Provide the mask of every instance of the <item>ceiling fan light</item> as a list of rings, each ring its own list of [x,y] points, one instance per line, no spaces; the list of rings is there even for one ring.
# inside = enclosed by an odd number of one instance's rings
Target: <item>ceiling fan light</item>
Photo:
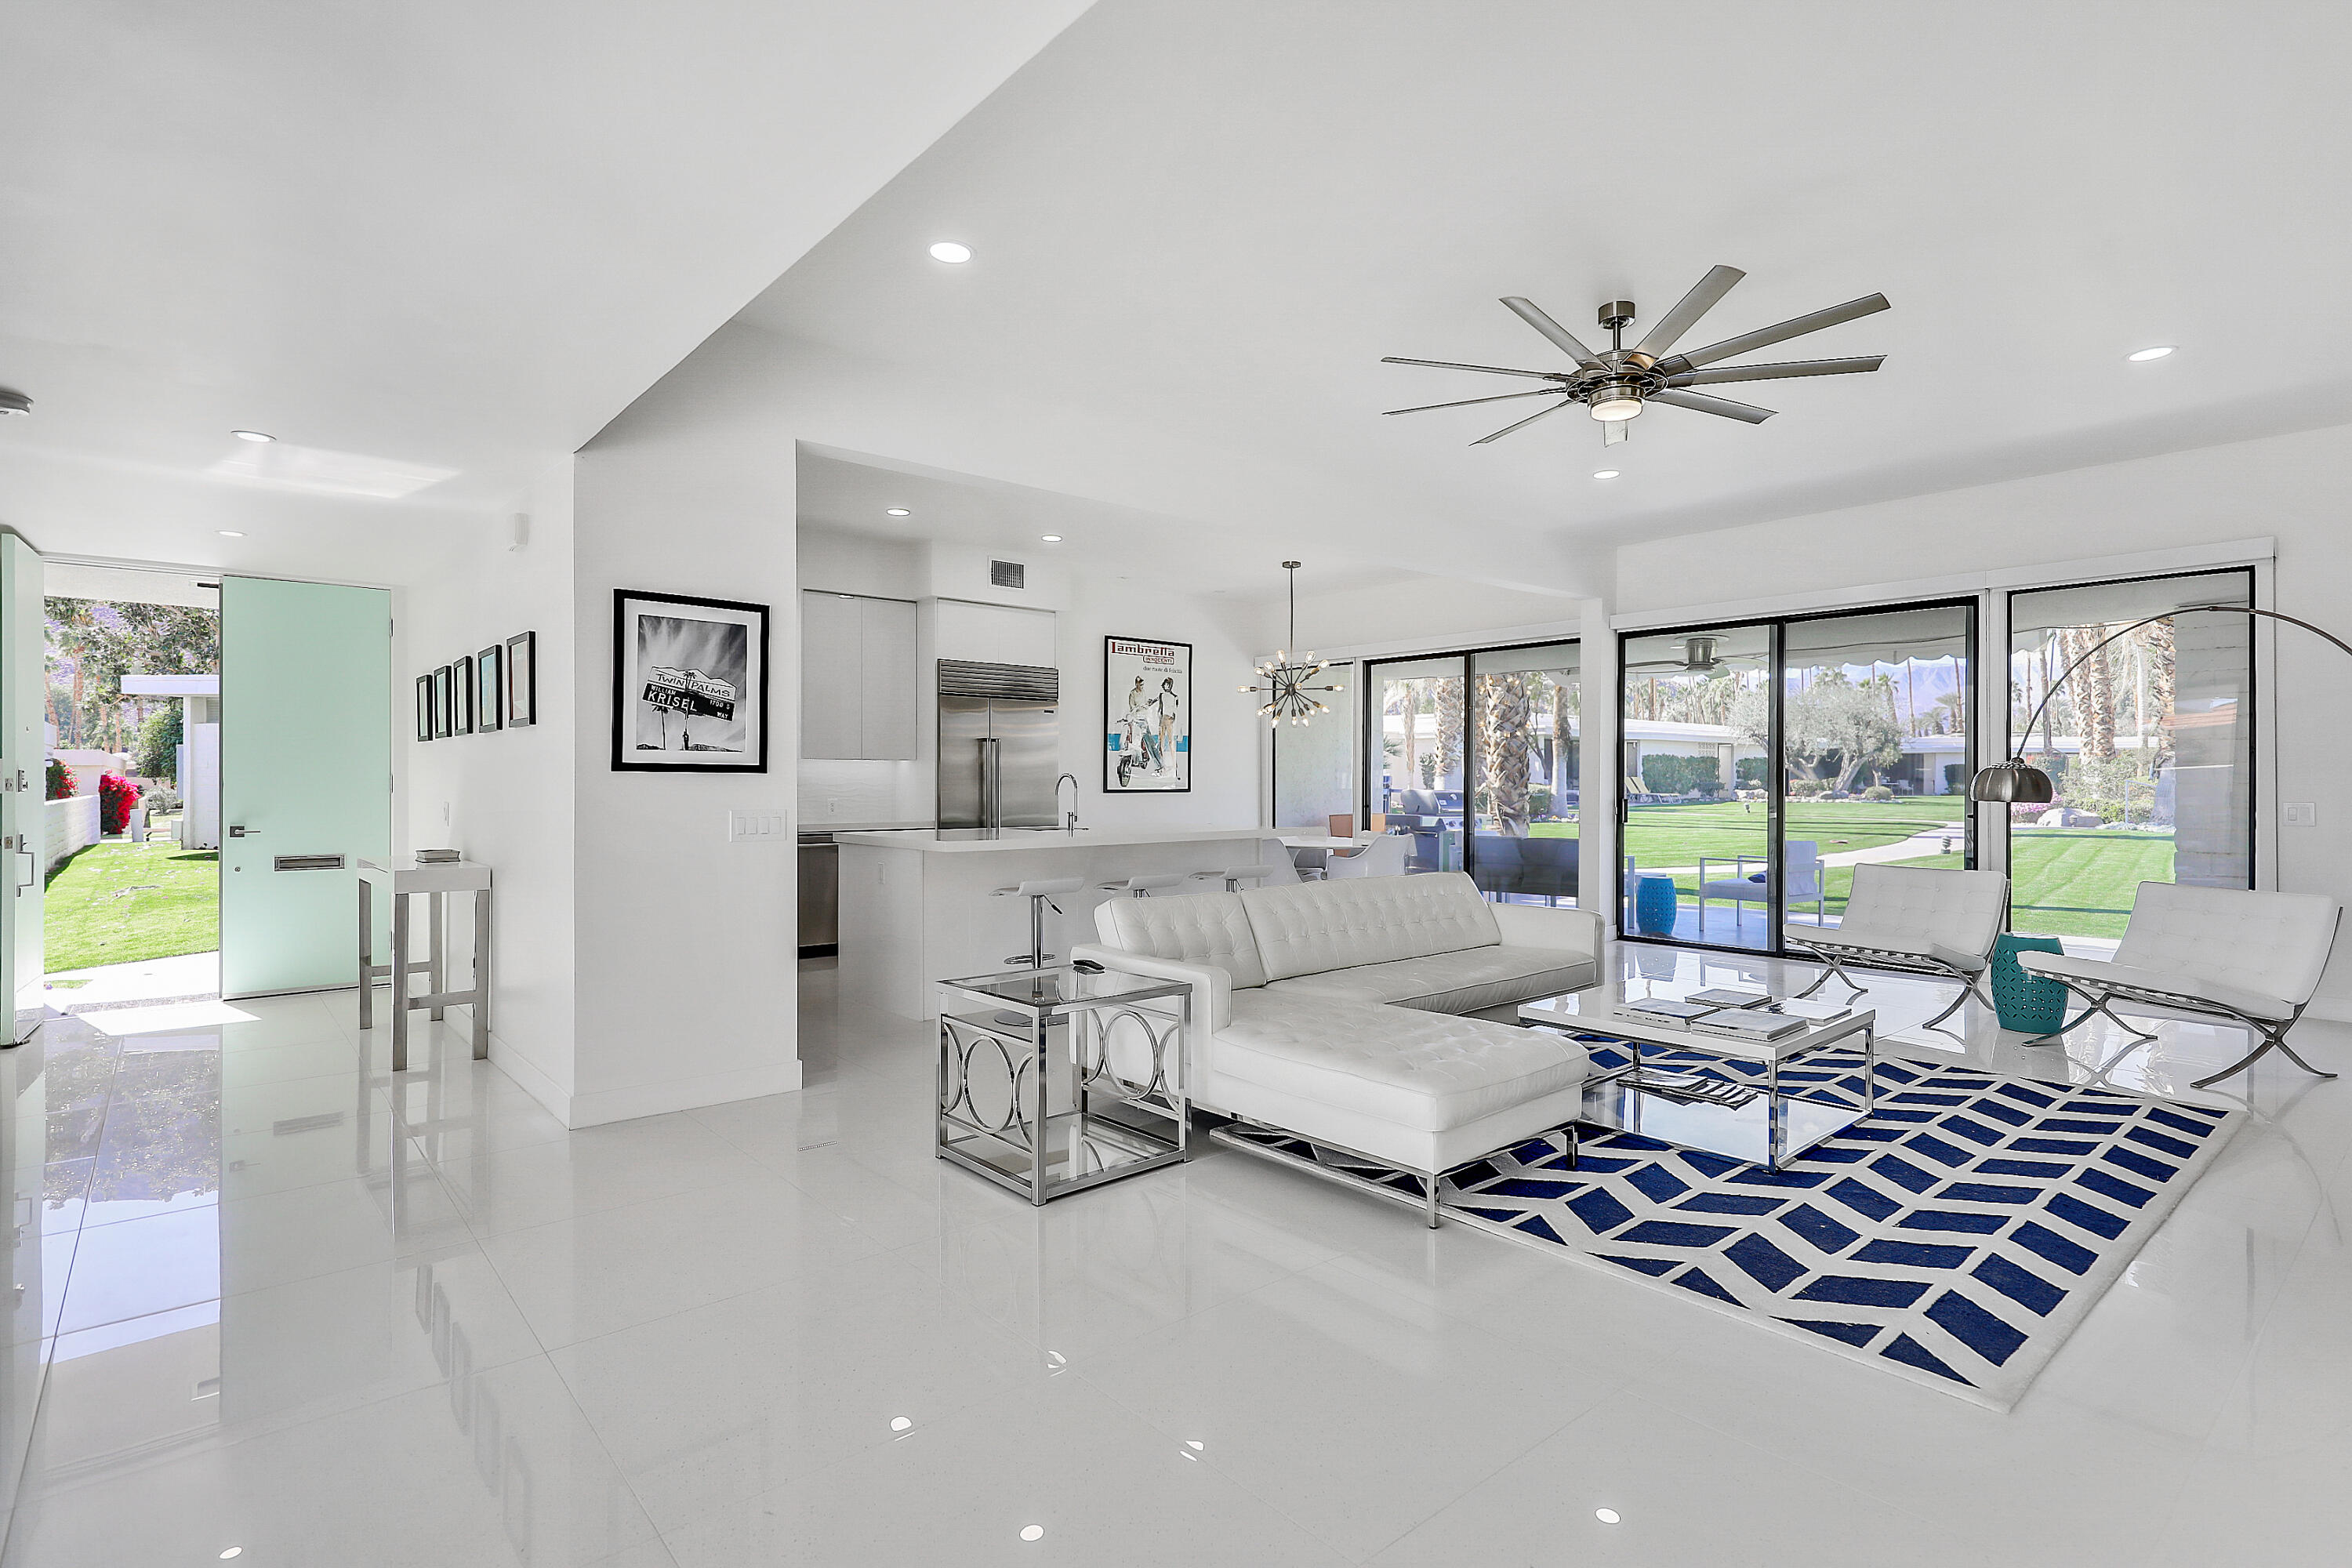
[[[1593,402],[1589,407],[1592,419],[1606,422],[1621,421],[1634,417],[1642,413],[1643,405],[1639,397],[1622,394],[1615,394]]]

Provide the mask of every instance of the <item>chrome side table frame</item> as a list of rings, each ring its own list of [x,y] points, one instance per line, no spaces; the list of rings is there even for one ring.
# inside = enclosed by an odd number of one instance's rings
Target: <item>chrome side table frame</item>
[[[935,1142],[937,1156],[1042,1205],[1055,1197],[1190,1159],[1190,1114],[1185,1096],[1192,1002],[1191,984],[1118,973],[1084,974],[1066,966],[941,982]],[[1001,1070],[1006,1095],[1001,1114],[977,1092],[992,1068]],[[1131,1064],[1131,1075],[1121,1072],[1113,1054]]]

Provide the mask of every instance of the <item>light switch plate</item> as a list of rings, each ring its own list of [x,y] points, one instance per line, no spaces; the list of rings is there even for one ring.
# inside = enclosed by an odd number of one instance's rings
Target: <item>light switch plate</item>
[[[727,818],[727,836],[730,842],[783,844],[795,841],[786,814],[776,812],[748,812],[730,810]]]
[[[2284,822],[2286,826],[2314,826],[2317,825],[2315,802],[2284,803]]]

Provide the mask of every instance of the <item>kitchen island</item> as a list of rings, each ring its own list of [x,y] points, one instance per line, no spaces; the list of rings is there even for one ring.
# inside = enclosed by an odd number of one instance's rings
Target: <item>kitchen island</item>
[[[1066,959],[1073,944],[1096,940],[1093,910],[1108,897],[1096,884],[1139,875],[1189,872],[1255,862],[1269,830],[1255,828],[1081,828],[1074,833],[1057,829],[947,829],[840,834],[838,973],[841,1002],[911,1018],[930,1019],[938,1014],[936,981],[1003,972],[1010,957],[1028,952],[1030,907],[1026,899],[993,897],[994,890],[1034,879],[1082,878],[1082,890],[1055,899],[1063,912],[1045,911],[1045,949]],[[1222,890],[1222,883],[1193,883],[1182,891]]]

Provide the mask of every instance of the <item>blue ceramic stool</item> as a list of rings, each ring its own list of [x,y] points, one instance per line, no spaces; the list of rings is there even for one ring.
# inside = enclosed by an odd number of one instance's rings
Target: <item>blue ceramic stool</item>
[[[1637,874],[1636,884],[1635,914],[1637,929],[1643,935],[1673,935],[1677,913],[1677,894],[1673,876],[1662,873]]]
[[[2022,951],[2063,952],[2062,942],[2055,937],[2018,936],[2005,933],[1998,936],[1990,963],[1990,978],[1998,1021],[2004,1030],[2040,1035],[2051,1034],[2063,1023],[2066,988],[2059,982],[2029,973],[2020,965],[2017,955]]]

